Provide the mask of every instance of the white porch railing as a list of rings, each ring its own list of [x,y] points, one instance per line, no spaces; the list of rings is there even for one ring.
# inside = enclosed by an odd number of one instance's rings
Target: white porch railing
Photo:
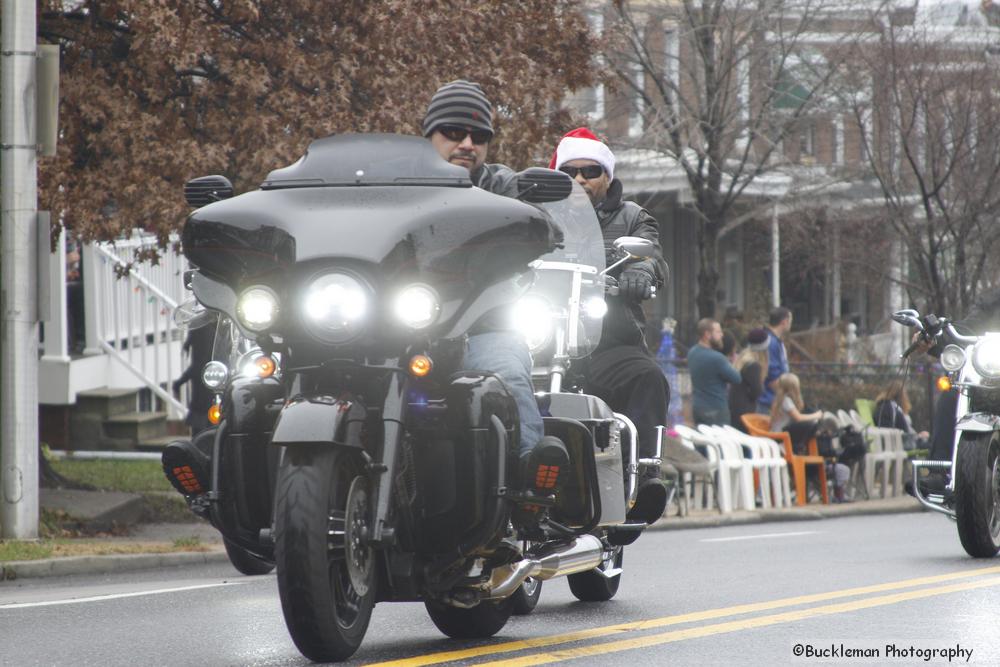
[[[156,246],[155,237],[136,233],[131,238],[108,243],[83,245],[81,249],[85,330],[84,359],[71,360],[66,335],[68,316],[65,289],[53,289],[43,349],[41,383],[68,383],[67,387],[42,387],[42,393],[66,398],[66,402],[75,402],[75,392],[87,388],[127,386],[146,386],[164,402],[172,418],[184,418],[187,407],[170,393],[170,383],[184,371],[181,350],[184,332],[173,324],[173,313],[186,295],[182,280],[187,264],[184,256],[169,249],[161,252],[160,263],[136,262],[124,277],[119,275],[140,250]],[[51,285],[65,285],[65,244],[61,238],[57,250],[51,255],[50,274]],[[79,365],[85,376],[73,372],[73,365]],[[96,357],[106,357],[110,363],[100,365]],[[65,372],[54,372],[60,366],[67,368]]]

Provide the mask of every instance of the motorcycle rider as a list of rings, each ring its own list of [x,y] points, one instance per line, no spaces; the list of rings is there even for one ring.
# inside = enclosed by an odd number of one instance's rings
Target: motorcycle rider
[[[556,491],[569,462],[568,451],[558,438],[544,435],[544,425],[534,394],[531,378],[532,360],[527,344],[521,336],[510,328],[512,324],[505,312],[495,312],[488,315],[476,325],[470,334],[463,362],[463,368],[493,372],[504,381],[516,402],[520,418],[520,440],[519,447],[524,485],[544,494]],[[498,195],[513,197],[518,195],[516,172],[503,165],[486,163],[489,144],[494,134],[492,122],[492,106],[478,83],[456,79],[440,87],[432,96],[422,123],[422,132],[445,161],[468,169],[474,185]]]
[[[618,279],[619,294],[607,298],[608,311],[604,318],[602,336],[598,347],[583,364],[584,390],[602,399],[615,411],[625,415],[636,425],[640,458],[654,456],[658,425],[665,425],[670,396],[669,384],[647,347],[644,335],[646,322],[641,303],[652,297],[654,286],[663,286],[665,277],[656,258],[627,263],[610,275]],[[610,148],[587,128],[581,127],[568,132],[561,140],[549,165],[570,175],[588,194],[600,222],[609,265],[618,260],[613,247],[614,240],[623,236],[635,236],[654,242],[656,257],[660,256],[657,221],[643,208],[634,202],[623,199],[621,181],[614,178],[615,158]],[[666,489],[657,476],[643,481],[629,518],[644,518],[648,524],[658,519],[666,499]],[[657,516],[642,516],[644,511]]]

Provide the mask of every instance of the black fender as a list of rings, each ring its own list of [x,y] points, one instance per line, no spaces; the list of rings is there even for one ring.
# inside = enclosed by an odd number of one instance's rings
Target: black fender
[[[282,384],[274,377],[262,379],[258,378],[235,378],[226,393],[222,408],[231,433],[252,433],[271,432],[278,415],[283,406],[285,393]]]
[[[331,395],[321,395],[305,396],[301,395],[293,398],[284,405],[274,426],[271,444],[278,445],[306,444],[347,446],[363,450],[361,435],[367,412],[363,404],[355,397],[335,397]]]

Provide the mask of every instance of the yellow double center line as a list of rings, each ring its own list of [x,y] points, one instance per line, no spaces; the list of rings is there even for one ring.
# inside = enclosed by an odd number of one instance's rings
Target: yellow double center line
[[[984,576],[1000,574],[1000,565],[946,574],[729,607],[593,628],[574,632],[437,653],[378,663],[377,666],[414,667],[477,658],[577,642],[597,638],[758,612],[870,594],[882,594],[922,586],[934,586],[917,590],[875,596],[863,599],[708,625],[578,647],[573,647],[480,664],[512,666],[535,665],[646,647],[655,645],[876,607],[967,590],[1000,585],[1000,576]]]

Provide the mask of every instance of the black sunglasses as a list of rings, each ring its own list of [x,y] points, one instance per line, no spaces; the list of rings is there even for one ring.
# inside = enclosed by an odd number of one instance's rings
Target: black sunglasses
[[[444,137],[451,141],[458,142],[464,141],[467,136],[471,136],[473,144],[480,145],[488,143],[493,136],[492,132],[485,130],[471,130],[464,127],[454,126],[440,126],[437,129]]]
[[[563,166],[558,170],[567,174],[572,178],[575,179],[578,173],[583,175],[585,179],[589,180],[599,178],[604,173],[604,168],[600,165],[589,165],[581,167]]]

